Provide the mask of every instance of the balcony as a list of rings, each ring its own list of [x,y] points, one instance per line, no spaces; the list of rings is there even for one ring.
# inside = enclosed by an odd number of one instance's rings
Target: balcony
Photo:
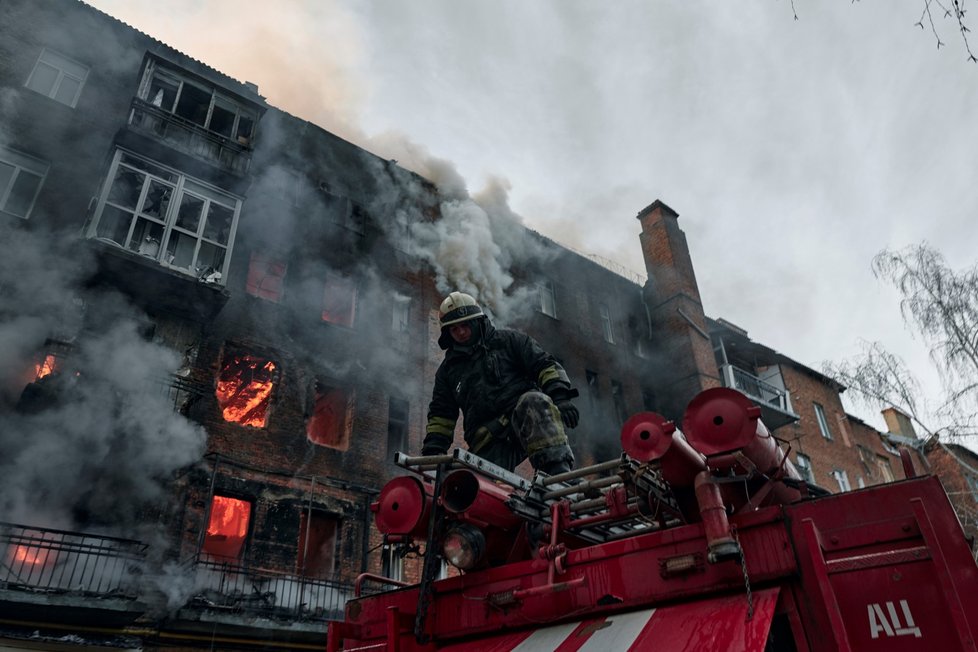
[[[237,142],[206,129],[195,123],[138,98],[133,98],[128,124],[136,131],[150,135],[183,152],[194,156],[241,176],[245,175],[250,167],[251,155],[250,144]]]
[[[724,386],[738,390],[756,402],[762,411],[761,419],[772,430],[801,419],[793,410],[789,393],[785,390],[769,383],[743,369],[730,364],[720,365],[722,381]]]

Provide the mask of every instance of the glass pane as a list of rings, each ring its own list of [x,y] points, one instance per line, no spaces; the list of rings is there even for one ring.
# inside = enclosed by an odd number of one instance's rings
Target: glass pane
[[[210,130],[227,138],[231,137],[236,111],[236,107],[228,101],[221,98],[216,98],[209,126]]]
[[[176,226],[187,230],[197,234],[204,205],[204,200],[185,193],[182,197],[178,215],[176,222]]]
[[[205,125],[210,104],[211,93],[189,83],[184,82],[182,91],[179,98],[175,112],[179,116],[191,121],[201,126]]]
[[[5,210],[15,215],[22,217],[26,217],[41,182],[41,177],[22,170],[16,178],[12,189],[5,206]]]
[[[40,61],[50,64],[54,67],[64,71],[79,79],[83,79],[87,73],[88,68],[54,52],[49,50],[45,50],[40,57]]]
[[[148,172],[153,175],[175,183],[179,176],[163,168],[148,162],[144,160],[127,155],[123,155],[121,161],[127,165]]]
[[[231,228],[234,215],[233,210],[219,204],[211,202],[206,223],[204,229],[204,237],[216,241],[221,244],[227,243]]]
[[[128,248],[133,251],[155,259],[159,257],[160,244],[163,234],[163,226],[154,222],[142,218],[138,219],[135,227]]]
[[[54,99],[69,106],[73,105],[76,96],[81,85],[80,81],[68,76],[63,76],[61,82],[54,96]]]
[[[178,84],[159,75],[155,75],[151,83],[149,91],[145,99],[152,104],[167,111],[172,111],[178,88]]]
[[[49,95],[54,87],[59,73],[58,69],[39,61],[28,81],[27,86],[31,89],[45,95]]]
[[[145,176],[144,174],[131,170],[127,168],[119,167],[109,193],[108,201],[119,206],[132,209],[134,210],[136,206]]]
[[[173,189],[171,186],[153,180],[150,184],[141,212],[159,219],[165,219],[167,214]]]
[[[0,161],[0,198],[1,200],[13,176],[15,170],[15,166]]]
[[[120,246],[124,246],[131,222],[133,217],[131,213],[106,205],[100,218],[96,231],[97,237],[111,240]]]
[[[188,272],[193,272],[193,261],[197,240],[196,238],[176,231],[171,231],[170,238],[168,242],[165,262],[174,267],[179,268]]]
[[[205,275],[211,271],[222,272],[224,263],[225,249],[209,243],[202,242],[200,248],[196,265],[196,271],[198,275]]]

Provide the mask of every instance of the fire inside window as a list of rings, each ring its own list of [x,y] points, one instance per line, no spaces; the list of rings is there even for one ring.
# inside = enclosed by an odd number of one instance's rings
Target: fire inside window
[[[351,279],[330,273],[326,280],[324,289],[322,311],[322,320],[330,323],[352,328],[354,323],[356,306],[356,283]]]
[[[337,546],[341,529],[341,522],[338,516],[314,510],[304,510],[300,516],[300,531],[298,544],[297,571],[301,576],[319,578],[333,578],[337,567]]]
[[[333,386],[332,387],[318,380],[315,387],[313,411],[307,422],[307,436],[310,441],[316,444],[340,450],[347,450],[349,446],[350,435],[355,399],[355,394]]]
[[[212,501],[209,521],[203,544],[202,553],[212,557],[226,560],[231,559],[235,560],[240,559],[250,523],[252,506],[250,502],[222,495],[214,495]]]
[[[270,360],[246,353],[230,351],[226,353],[216,389],[216,396],[224,418],[227,421],[260,428],[266,425],[271,395],[276,379],[276,364]]]
[[[277,303],[282,299],[283,283],[287,268],[286,263],[266,256],[258,252],[252,252],[246,284],[246,292],[254,296]]]

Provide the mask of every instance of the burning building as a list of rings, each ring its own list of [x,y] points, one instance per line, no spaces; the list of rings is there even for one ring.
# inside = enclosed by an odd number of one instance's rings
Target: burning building
[[[369,507],[392,474],[394,452],[419,450],[434,373],[439,361],[437,307],[446,291],[460,289],[477,294],[500,322],[524,328],[561,360],[581,394],[582,422],[572,442],[581,461],[618,456],[618,430],[631,413],[651,408],[677,420],[690,396],[726,382],[714,353],[719,332],[706,321],[677,213],[658,200],[638,213],[649,282],[572,252],[525,228],[498,200],[478,202],[446,184],[438,184],[268,104],[252,84],[239,82],[76,0],[6,0],[0,6],[0,429],[5,455],[0,464],[0,640],[151,648],[211,645],[245,649],[322,647],[328,618],[338,616],[360,573],[412,574],[410,563],[383,546]]]

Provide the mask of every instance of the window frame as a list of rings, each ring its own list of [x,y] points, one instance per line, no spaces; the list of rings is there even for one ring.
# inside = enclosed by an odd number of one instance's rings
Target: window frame
[[[845,470],[836,468],[831,471],[830,475],[836,481],[841,493],[852,491],[852,487]]]
[[[614,406],[616,415],[619,420],[619,425],[623,425],[629,417],[624,395],[624,386],[619,380],[610,379],[612,402]]]
[[[610,344],[615,344],[614,332],[609,305],[603,303],[599,305],[599,315],[601,323],[603,337],[604,341]]]
[[[326,274],[323,284],[323,290],[321,311],[321,321],[328,324],[351,329],[355,328],[357,320],[357,311],[360,288],[356,278],[352,276],[348,276],[331,271]],[[331,290],[349,290],[348,301],[345,300],[348,296],[344,295],[344,304],[349,303],[349,310],[344,310],[343,315],[349,314],[348,318],[340,319],[331,319],[327,317],[327,299],[330,295]]]
[[[76,107],[90,71],[89,67],[76,60],[50,48],[44,47],[39,54],[23,87],[73,109]],[[43,92],[30,84],[35,77],[40,63],[56,70],[57,74],[50,90]],[[79,85],[69,103],[57,97],[63,81],[66,77],[75,80]],[[64,62],[84,69],[80,76],[76,73],[65,69]],[[59,58],[63,61],[44,60],[46,54],[55,59]]]
[[[313,389],[311,412],[308,417],[305,426],[306,439],[313,445],[340,451],[345,451],[349,450],[353,435],[353,428],[356,412],[357,393],[355,389],[344,385],[331,379],[321,378],[316,380]],[[342,408],[342,414],[338,414],[336,421],[331,422],[332,427],[323,433],[316,432],[319,416],[317,412],[321,400],[327,401],[327,405],[335,405]],[[335,436],[329,438],[330,433]],[[318,436],[322,434],[327,436]]]
[[[243,202],[240,197],[181,171],[119,147],[114,155],[105,178],[94,215],[87,229],[86,237],[107,243],[129,252],[141,255],[168,269],[201,280],[208,277],[203,273],[212,266],[199,268],[200,255],[204,245],[225,250],[220,272],[219,285],[226,285],[237,227]],[[121,168],[144,176],[133,207],[109,199]],[[98,232],[106,217],[107,207],[129,215],[129,224],[123,244]],[[194,243],[190,263],[193,269],[164,260],[174,235],[191,237]],[[220,239],[207,236],[211,208],[216,205],[231,212],[226,242],[221,244]],[[146,212],[150,191],[154,184],[170,188],[165,215],[161,217]],[[154,226],[163,228],[154,254],[151,245],[144,252],[141,243],[136,249],[132,248],[138,224],[142,219],[150,224],[146,241],[150,241]],[[179,224],[184,200],[188,197],[201,202],[196,232]]]
[[[557,320],[556,303],[556,295],[554,283],[549,279],[545,278],[537,281],[538,299],[538,312]]]
[[[18,150],[0,145],[0,163],[9,165],[14,169],[5,187],[0,187],[0,214],[25,220],[29,219],[34,208],[42,187],[50,169],[50,164],[36,157],[27,154]],[[33,191],[30,201],[23,215],[8,210],[7,205],[16,185],[22,174],[27,174],[38,178],[37,184]]]
[[[829,441],[834,441],[834,439],[825,414],[823,405],[813,401],[813,407],[822,437]]]
[[[410,402],[398,396],[390,396],[388,400],[387,460],[393,463],[393,453],[403,451],[408,445],[409,424],[410,416]]]
[[[806,482],[814,484],[814,472],[811,457],[802,453],[796,453],[796,460],[795,465]]]

